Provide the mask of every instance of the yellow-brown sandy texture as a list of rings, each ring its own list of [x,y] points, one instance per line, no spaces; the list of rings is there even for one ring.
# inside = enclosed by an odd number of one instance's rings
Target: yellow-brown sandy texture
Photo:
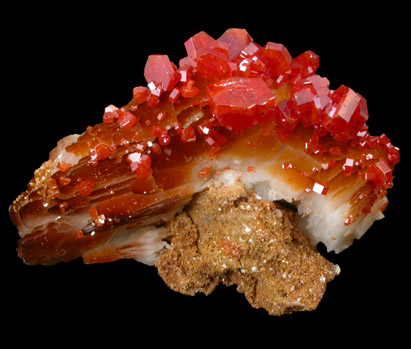
[[[294,222],[294,213],[274,203],[263,200],[253,193],[247,191],[241,183],[226,187],[213,187],[197,195],[188,208],[169,223],[169,228],[173,235],[170,248],[161,254],[156,264],[159,274],[170,288],[187,295],[194,295],[197,291],[209,295],[220,282],[226,285],[237,285],[237,291],[242,292],[253,307],[266,309],[271,315],[280,315],[297,311],[316,309],[324,294],[327,283],[333,279],[337,268],[320,254],[300,231]]]

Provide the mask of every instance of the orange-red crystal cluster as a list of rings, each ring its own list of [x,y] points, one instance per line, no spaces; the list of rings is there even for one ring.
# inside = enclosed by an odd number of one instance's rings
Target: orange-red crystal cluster
[[[393,166],[400,161],[398,148],[392,145],[386,136],[375,137],[370,135],[366,123],[368,116],[366,101],[361,95],[343,85],[334,90],[329,89],[329,80],[316,74],[319,64],[319,57],[312,51],[305,52],[294,58],[282,44],[268,42],[263,47],[254,42],[246,30],[233,28],[228,30],[216,40],[204,32],[198,33],[184,43],[188,55],[179,61],[179,67],[172,63],[167,55],[150,55],[144,69],[144,75],[147,81],[147,87],[136,87],[133,92],[133,109],[144,103],[150,107],[157,107],[162,96],[167,95],[170,102],[177,104],[183,99],[196,98],[200,91],[196,85],[197,79],[204,79],[208,81],[205,94],[200,103],[208,105],[213,115],[213,119],[197,128],[189,127],[177,130],[183,142],[196,142],[197,134],[208,135],[204,139],[216,153],[227,141],[225,137],[214,130],[214,126],[222,126],[239,133],[260,123],[271,123],[276,125],[275,135],[285,142],[299,125],[312,130],[312,135],[305,147],[305,151],[310,154],[321,154],[326,151],[333,155],[341,155],[341,150],[338,146],[325,150],[319,140],[329,134],[337,142],[348,144],[352,148],[359,147],[363,149],[378,147],[385,148],[389,156],[380,159],[366,169],[362,174],[367,181],[373,182],[377,188],[391,186]],[[129,128],[140,121],[131,111],[109,105],[105,111],[103,118],[104,123],[116,122],[122,128]],[[131,169],[141,178],[147,178],[151,173],[151,160],[148,154],[132,153],[128,157]],[[167,129],[154,125],[150,131],[157,139],[158,144],[163,147],[169,145],[171,140]],[[92,162],[108,157],[110,149],[101,145],[90,154]],[[275,92],[286,84],[291,88],[291,97],[276,103]],[[345,174],[349,175],[356,164],[347,157],[344,167]],[[80,189],[83,193],[90,188],[86,185]]]

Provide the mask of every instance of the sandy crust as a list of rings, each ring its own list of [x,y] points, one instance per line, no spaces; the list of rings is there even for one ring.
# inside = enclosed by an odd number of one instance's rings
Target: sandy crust
[[[309,242],[294,222],[294,213],[274,203],[263,200],[239,183],[223,188],[212,187],[196,196],[186,210],[174,218],[168,225],[173,235],[169,248],[161,254],[156,264],[159,274],[171,289],[187,295],[193,295],[199,291],[209,295],[218,284],[237,285],[237,291],[242,292],[253,307],[266,309],[270,315],[280,315],[296,311],[316,309],[324,294],[327,283],[334,278],[338,267],[326,260]]]

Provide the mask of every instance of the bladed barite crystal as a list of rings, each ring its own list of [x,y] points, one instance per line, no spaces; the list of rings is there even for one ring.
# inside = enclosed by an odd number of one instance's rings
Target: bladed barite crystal
[[[110,104],[105,110],[102,121],[82,134],[64,137],[50,154],[50,158],[36,172],[26,191],[17,198],[10,208],[11,218],[19,230],[18,254],[28,264],[53,264],[82,257],[85,263],[109,262],[124,258],[134,258],[150,264],[166,246],[170,233],[166,224],[192,200],[195,194],[217,184],[241,180],[269,201],[285,200],[297,206],[297,221],[314,245],[320,241],[330,250],[340,252],[365,233],[374,220],[381,218],[387,204],[386,193],[392,186],[394,166],[400,161],[399,151],[386,135],[371,136],[366,123],[369,117],[365,98],[344,84],[333,91],[328,80],[318,75],[319,57],[313,51],[306,51],[294,58],[282,44],[269,42],[262,46],[256,43],[245,29],[230,28],[217,39],[202,31],[184,42],[187,53],[176,65],[164,54],[150,55],[144,68],[147,85],[134,88],[132,101],[120,108]],[[223,250],[234,248],[227,241]]]

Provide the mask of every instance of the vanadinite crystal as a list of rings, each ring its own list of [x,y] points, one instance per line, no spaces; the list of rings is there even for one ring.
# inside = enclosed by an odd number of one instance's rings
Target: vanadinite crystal
[[[275,102],[275,97],[265,82],[260,78],[249,78],[233,77],[227,79],[221,80],[217,83],[208,86],[207,91],[211,110],[222,126],[230,127],[234,129],[247,129],[260,122],[265,121],[273,121]]]
[[[322,116],[322,126],[326,129],[338,140],[348,140],[358,133],[368,119],[368,114],[366,102],[362,96],[345,86],[340,86],[332,95],[330,103],[325,110]]]
[[[293,58],[281,43],[269,42],[262,46],[256,43],[245,29],[230,28],[216,40],[203,31],[186,40],[184,44],[188,56],[181,59],[178,67],[165,55],[150,55],[143,71],[148,85],[134,88],[132,102],[120,109],[112,105],[106,108],[103,118],[105,124],[116,123],[121,129],[120,146],[139,141],[138,146],[130,150],[127,160],[133,173],[143,181],[153,174],[152,168],[160,155],[172,159],[180,153],[182,145],[196,149],[209,149],[210,158],[218,156],[219,151],[230,146],[232,140],[254,127],[262,127],[262,138],[276,137],[282,142],[294,141],[293,146],[314,157],[320,168],[298,169],[298,164],[286,161],[281,168],[288,171],[299,171],[302,177],[307,178],[316,172],[321,180],[320,172],[338,167],[346,177],[359,176],[381,191],[392,186],[392,174],[394,167],[400,160],[399,151],[385,135],[378,137],[370,135],[367,125],[368,115],[366,100],[351,88],[343,85],[334,90],[330,90],[330,82],[316,73],[319,67],[319,56],[310,50]],[[90,151],[90,163],[94,165],[109,158],[114,145],[103,143],[95,144]],[[306,188],[306,192],[327,195],[329,188],[327,181],[315,180]],[[79,194],[89,193],[92,183],[78,183]],[[212,171],[208,166],[199,174],[206,179]],[[256,166],[248,166],[247,171],[253,173]],[[188,109],[179,116],[177,111]],[[254,146],[250,141],[249,148]],[[356,219],[351,216],[350,222]],[[188,152],[186,158],[191,159]],[[378,196],[372,193],[374,199]]]
[[[367,125],[368,113],[366,99],[345,84],[332,89],[328,79],[319,75],[319,56],[310,50],[293,57],[284,45],[270,41],[259,45],[245,29],[231,28],[216,39],[202,31],[183,42],[187,55],[174,64],[166,54],[149,55],[144,68],[145,85],[134,87],[129,103],[121,107],[110,105],[105,108],[102,123],[88,127],[86,132],[62,139],[30,183],[28,192],[18,198],[12,209],[13,219],[26,235],[29,221],[38,216],[50,217],[49,233],[43,234],[43,225],[21,240],[20,253],[31,264],[53,262],[58,259],[69,260],[86,251],[119,242],[122,238],[110,234],[128,234],[128,221],[131,228],[157,224],[164,217],[170,217],[190,201],[195,193],[220,180],[225,183],[227,170],[232,170],[253,187],[259,186],[270,197],[283,197],[302,204],[297,208],[305,220],[306,199],[320,204],[312,211],[322,228],[333,230],[335,226],[322,225],[322,207],[334,208],[334,199],[344,209],[342,223],[355,230],[357,222],[370,220],[365,215],[372,212],[376,218],[385,207],[387,189],[393,187],[393,169],[400,160],[400,151],[386,135],[373,136]],[[89,213],[95,225],[76,226],[74,245],[54,225],[66,226],[77,220],[69,218],[83,215],[87,206],[96,206]],[[46,251],[44,257],[31,255],[31,245],[38,251]],[[96,263],[92,253],[84,259]],[[48,260],[47,250],[57,259]],[[127,230],[117,229],[117,224],[127,226]],[[334,236],[330,236],[330,247],[334,246]],[[96,243],[91,233],[96,227]],[[125,246],[135,238],[124,239]],[[120,258],[113,252],[109,258]],[[73,245],[81,247],[77,252]]]
[[[368,116],[366,100],[359,94],[344,85],[330,91],[328,79],[315,74],[319,67],[319,57],[313,51],[305,51],[293,59],[283,44],[268,42],[263,46],[255,43],[245,29],[230,28],[216,40],[203,31],[193,36],[184,43],[188,55],[181,59],[177,68],[167,55],[149,55],[144,71],[148,86],[134,88],[132,101],[126,109],[107,106],[103,119],[104,123],[116,122],[125,131],[141,123],[158,142],[160,148],[155,151],[160,154],[162,147],[172,147],[173,134],[178,134],[180,141],[188,145],[198,142],[205,142],[210,148],[210,154],[215,157],[222,146],[229,146],[229,132],[242,132],[258,125],[272,125],[275,129],[266,129],[263,133],[286,142],[294,132],[311,135],[307,138],[300,138],[305,152],[311,155],[322,155],[323,169],[332,168],[340,161],[345,174],[349,176],[356,173],[379,188],[391,187],[393,166],[399,162],[399,150],[385,137],[370,137],[366,123]],[[179,122],[169,123],[166,112],[156,112],[155,118],[142,121],[134,112],[146,104],[150,109],[158,106],[164,95],[169,103],[178,106],[191,100],[192,107],[200,104],[204,111],[208,108],[211,117],[197,125],[183,127]],[[359,160],[343,155],[348,149],[379,149],[386,154],[384,159],[371,155]],[[143,155],[136,156],[137,161],[130,161],[132,171],[142,178],[147,178],[150,174],[151,161],[145,161]],[[101,144],[92,149],[90,155],[92,164],[109,157],[111,151],[107,145]],[[308,191],[319,192],[319,183]],[[327,190],[321,190],[323,196]],[[290,164],[286,168],[294,167]]]
[[[144,71],[144,75],[146,79],[149,83],[152,82],[154,83],[156,87],[159,87],[160,91],[171,91],[175,85],[179,80],[179,74],[175,66],[169,59],[168,55],[152,55],[148,57],[148,59]]]

